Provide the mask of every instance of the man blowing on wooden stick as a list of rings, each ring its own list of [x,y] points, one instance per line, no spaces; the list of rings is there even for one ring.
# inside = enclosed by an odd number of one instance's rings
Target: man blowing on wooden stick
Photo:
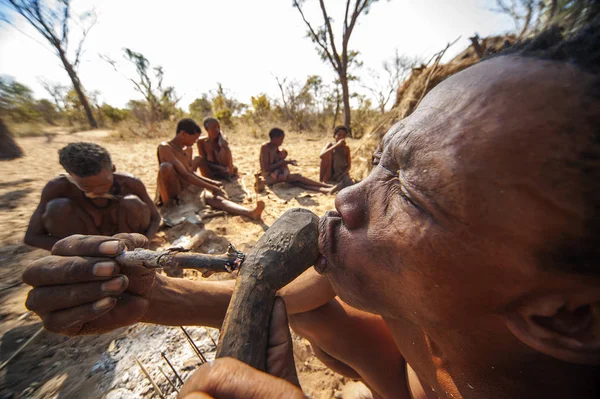
[[[150,198],[143,183],[138,179],[128,174],[116,173],[109,154],[105,148],[92,143],[72,143],[59,151],[60,162],[67,172],[50,181],[42,191],[41,200],[31,218],[24,240],[26,244],[49,250],[59,240],[73,234],[94,234],[110,236],[119,233],[140,233],[151,239],[158,229],[161,219],[156,207]]]
[[[226,199],[221,183],[194,173],[198,169],[203,160],[199,157],[192,158],[193,147],[200,135],[200,128],[192,119],[182,119],[177,125],[175,137],[168,142],[164,142],[159,145],[157,154],[159,166],[157,185],[160,203],[167,204],[177,200],[179,195],[190,185],[205,190],[201,194],[207,204],[214,208],[223,210],[231,214],[245,216],[255,220],[259,220],[264,209],[264,202],[259,200],[255,209],[249,209]]]
[[[554,29],[504,55],[486,60],[445,80],[428,94],[413,114],[388,131],[374,157],[376,165],[367,180],[341,191],[336,200],[336,212],[327,213],[320,225],[320,259],[316,266],[322,277],[310,270],[281,291],[293,329],[310,340],[318,357],[329,367],[345,375],[362,379],[376,395],[388,398],[600,398],[600,132],[600,29],[596,24],[565,42]],[[41,316],[47,329],[66,334],[98,333],[140,321],[165,324],[200,324],[220,326],[233,283],[176,281],[143,270],[95,267],[124,249],[127,242],[98,237],[61,240],[53,249],[54,257],[39,259],[24,273],[23,280],[33,286],[26,305]],[[266,375],[232,359],[219,359],[200,368],[181,391],[181,396],[228,398],[303,398],[300,388],[291,382],[295,373],[283,307],[279,303],[273,313]],[[117,290],[101,292],[101,284],[108,279],[123,279]],[[64,269],[57,278],[46,271]]]

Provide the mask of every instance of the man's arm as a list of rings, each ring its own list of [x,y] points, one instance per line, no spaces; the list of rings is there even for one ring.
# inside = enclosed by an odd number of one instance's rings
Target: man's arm
[[[182,177],[188,183],[208,190],[213,192],[216,191],[220,191],[219,187],[209,182],[205,179],[189,171],[177,158],[170,147],[166,146],[159,146],[159,152],[160,158],[163,162],[167,162],[172,164],[176,171],[178,175]]]
[[[235,280],[215,281],[194,281],[167,277],[157,274],[150,301],[148,311],[142,321],[155,324],[170,325],[201,325],[220,328],[224,319],[235,285]],[[286,304],[287,312],[291,315],[308,311],[318,308],[334,298],[335,294],[327,278],[319,274],[311,267],[296,279],[279,291],[277,295],[282,297]]]
[[[333,144],[329,143],[322,149],[319,156],[322,160],[323,158],[323,157],[330,153],[333,149],[337,147],[337,143]]]
[[[136,178],[131,178],[130,183],[131,190],[133,194],[137,195],[148,207],[150,211],[151,215],[150,223],[144,235],[150,240],[151,240],[158,230],[160,224],[161,218],[160,214],[153,200],[149,196],[147,192],[146,188],[142,181]]]
[[[44,188],[42,192],[40,202],[32,215],[23,241],[28,245],[48,250],[51,250],[53,245],[60,239],[49,235],[44,226],[43,221],[43,215],[46,209],[47,204],[52,200],[59,197],[61,192],[56,181],[50,181]]]
[[[346,153],[347,167],[344,171],[345,174],[350,172],[351,167],[351,159],[350,148],[348,147],[346,147]]]

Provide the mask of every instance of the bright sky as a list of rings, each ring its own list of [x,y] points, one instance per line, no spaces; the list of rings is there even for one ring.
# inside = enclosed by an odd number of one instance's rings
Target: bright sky
[[[285,77],[303,82],[311,74],[321,75],[326,83],[333,82],[334,74],[330,66],[321,61],[311,41],[305,37],[306,27],[291,0],[239,0],[197,1],[171,0],[167,2],[156,0],[73,0],[73,14],[95,8],[99,20],[88,36],[85,53],[79,71],[79,77],[88,91],[100,91],[100,101],[123,108],[128,100],[141,98],[126,77],[135,77],[134,71],[126,67],[122,54],[125,47],[144,54],[153,65],[162,65],[165,71],[165,84],[174,86],[181,101],[179,105],[186,109],[189,103],[221,82],[240,101],[249,103],[251,95],[265,93],[272,98],[279,98],[279,91],[274,76]],[[383,0],[373,5],[369,14],[361,16],[351,38],[351,48],[360,51],[364,66],[355,74],[366,77],[368,68],[381,69],[382,62],[392,56],[396,48],[403,54],[428,58],[458,37],[463,37],[448,53],[448,57],[455,55],[469,45],[468,38],[476,32],[482,37],[506,32],[513,28],[512,21],[507,17],[491,12],[492,0]],[[32,88],[36,97],[47,97],[39,82],[40,77],[65,84],[70,82],[58,59],[41,36],[19,16],[13,21],[19,30],[5,23],[0,26],[0,75],[9,75]],[[310,21],[321,22],[317,0],[306,0],[306,14]],[[342,20],[344,2],[340,0],[327,0],[332,18]],[[119,74],[98,55],[103,53],[121,62],[124,70]],[[73,26],[73,48],[77,42],[77,29]]]

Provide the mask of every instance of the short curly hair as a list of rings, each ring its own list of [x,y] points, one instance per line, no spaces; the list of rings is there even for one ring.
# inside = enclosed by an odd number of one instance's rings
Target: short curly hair
[[[580,190],[585,208],[584,237],[562,237],[558,242],[550,244],[537,255],[541,264],[546,267],[574,273],[600,275],[600,128],[600,111],[600,30],[600,16],[592,17],[590,23],[572,36],[565,37],[561,28],[554,26],[527,40],[517,43],[490,57],[491,58],[509,55],[568,63],[594,76],[591,83],[586,89],[584,101],[581,110],[582,123],[596,127],[589,131],[584,129],[568,132],[572,140],[584,141],[589,144],[563,167],[575,169],[579,176]]]
[[[103,169],[112,169],[112,161],[109,152],[104,148],[94,143],[82,142],[72,143],[59,150],[59,162],[68,173],[81,177],[85,177],[97,175]]]
[[[183,132],[189,135],[193,135],[201,132],[201,128],[200,127],[193,119],[189,118],[184,118],[178,122],[176,129],[176,134]]]

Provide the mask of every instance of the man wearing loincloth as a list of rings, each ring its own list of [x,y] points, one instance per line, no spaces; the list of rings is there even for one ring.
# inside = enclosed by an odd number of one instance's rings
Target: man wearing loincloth
[[[276,183],[285,182],[305,189],[329,194],[334,192],[335,187],[309,179],[299,174],[291,174],[288,165],[298,166],[296,161],[287,159],[288,154],[286,150],[280,148],[283,142],[285,135],[284,130],[277,128],[272,128],[269,133],[270,141],[261,145],[260,156],[260,161],[261,173],[267,184],[272,185]]]
[[[334,184],[342,183],[340,189],[352,185],[353,182],[349,175],[351,164],[351,160],[350,149],[346,143],[347,129],[345,126],[337,126],[334,130],[334,135],[335,143],[328,143],[323,149],[320,154],[321,163],[320,164],[320,181],[325,183]]]
[[[414,112],[387,131],[374,155],[375,166],[367,179],[340,192],[336,199],[336,211],[326,214],[320,224],[320,258],[313,269],[281,290],[293,329],[310,341],[317,356],[330,368],[352,378],[360,378],[377,397],[409,399],[458,398],[469,399],[600,398],[600,172],[600,21],[596,20],[566,41],[555,27],[497,56],[480,62],[442,81],[425,96]],[[56,245],[53,257],[38,260],[23,274],[23,280],[33,286],[27,305],[41,316],[47,329],[67,334],[97,333],[140,321],[172,325],[221,325],[234,283],[177,281],[144,270],[138,274],[114,267],[96,274],[94,266],[124,249],[126,242],[104,237],[88,237],[84,244],[68,238]],[[292,346],[282,304],[274,306],[265,374],[232,359],[218,359],[200,367],[181,390],[180,397],[253,398],[304,398],[295,378]],[[104,280],[124,279],[118,289],[102,293],[98,275]],[[59,279],[47,270],[61,270]],[[90,294],[83,297],[82,280]]]
[[[59,159],[67,174],[60,175],[48,183],[42,191],[40,203],[32,215],[24,240],[26,244],[49,250],[59,239],[75,234],[94,234],[110,236],[119,233],[141,233],[151,239],[158,229],[161,220],[158,210],[149,196],[143,183],[138,179],[128,174],[116,173],[107,149],[92,143],[72,143],[59,151]]]
[[[193,147],[200,135],[200,127],[190,118],[179,120],[174,138],[168,142],[162,142],[158,147],[157,153],[159,165],[159,169],[157,181],[157,200],[160,205],[167,204],[178,200],[178,196],[188,187],[193,186],[203,190],[201,194],[207,204],[214,208],[226,211],[231,214],[249,217],[254,220],[259,220],[264,208],[264,202],[258,201],[255,209],[249,209],[226,199],[220,182],[209,179],[195,173],[202,161],[201,157],[192,157]]]
[[[208,117],[203,120],[203,125],[207,132],[207,136],[198,138],[197,147],[201,160],[199,167],[202,175],[212,179],[220,179],[229,180],[236,175],[238,169],[233,166],[232,154],[227,141],[222,133],[219,121],[216,118]]]

